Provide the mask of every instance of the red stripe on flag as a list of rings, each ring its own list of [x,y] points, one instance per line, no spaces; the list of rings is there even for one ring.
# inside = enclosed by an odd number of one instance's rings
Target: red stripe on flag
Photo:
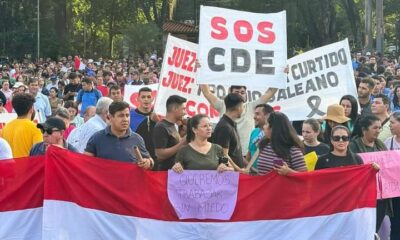
[[[89,157],[57,148],[49,148],[46,160],[46,176],[45,199],[73,202],[83,207],[100,210],[112,213],[138,217],[172,221],[179,221],[168,199],[167,194],[167,172],[157,172],[143,171],[135,165]],[[296,174],[291,176],[280,176],[274,173],[263,176],[240,176],[238,199],[231,221],[267,220],[272,219],[286,219],[326,215],[342,212],[347,212],[358,208],[375,207],[376,203],[376,184],[375,171],[368,165]]]
[[[44,186],[44,156],[39,157],[21,158],[10,160],[4,160],[0,161],[0,212],[35,208],[43,206]]]

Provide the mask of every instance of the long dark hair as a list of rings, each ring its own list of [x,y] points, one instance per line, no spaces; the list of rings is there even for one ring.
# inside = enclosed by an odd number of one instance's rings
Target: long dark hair
[[[208,116],[204,114],[198,114],[192,117],[193,118],[188,119],[187,124],[187,133],[186,138],[187,142],[190,142],[194,140],[195,136],[195,134],[192,129],[193,128],[197,129],[200,122],[202,118],[208,118]]]
[[[280,157],[286,160],[290,160],[290,150],[292,146],[297,147],[303,150],[303,144],[297,135],[297,134],[286,115],[280,112],[272,112],[267,120],[269,127],[271,130],[271,136],[270,140],[265,137],[261,140],[259,146],[261,150],[269,143],[270,143],[274,152]]]
[[[358,104],[357,100],[354,96],[350,95],[345,95],[340,99],[340,103],[339,101],[340,105],[343,100],[347,100],[351,103],[351,107],[352,109],[349,117],[353,122],[354,123],[358,117]]]
[[[353,134],[352,132],[352,137],[363,137],[363,130],[365,130],[369,128],[373,123],[380,120],[377,116],[373,115],[366,115],[366,116],[359,118],[354,127]]]
[[[398,107],[400,106],[399,103],[399,97],[397,95],[397,89],[400,88],[400,86],[396,86],[393,91],[394,95],[393,93],[393,100],[392,100],[394,107]]]

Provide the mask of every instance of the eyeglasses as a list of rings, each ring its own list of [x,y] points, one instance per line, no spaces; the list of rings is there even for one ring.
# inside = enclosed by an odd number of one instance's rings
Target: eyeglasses
[[[62,130],[58,129],[42,129],[41,127],[40,131],[41,129],[42,134],[47,133],[49,135],[50,135],[54,132],[58,132]]]
[[[333,136],[331,137],[332,141],[333,141],[337,142],[341,140],[345,142],[349,141],[350,137],[349,139],[349,136]]]

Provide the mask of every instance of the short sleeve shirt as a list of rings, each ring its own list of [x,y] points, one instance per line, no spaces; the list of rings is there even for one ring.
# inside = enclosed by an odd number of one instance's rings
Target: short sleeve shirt
[[[177,153],[176,158],[176,162],[180,162],[185,170],[216,170],[219,162],[219,158],[224,156],[222,147],[216,144],[212,144],[209,150],[206,154],[198,152],[194,149],[189,144],[181,148]]]
[[[111,131],[111,127],[107,126],[106,128],[95,133],[89,140],[86,147],[85,151],[93,154],[97,157],[118,161],[125,162],[137,163],[137,159],[134,153],[134,147],[138,147],[143,158],[147,158],[150,156],[148,152],[145,147],[143,139],[137,134],[128,129],[126,134],[124,136],[117,138]]]
[[[235,122],[231,119],[225,115],[220,119],[220,120],[216,126],[212,138],[213,142],[219,145],[223,148],[228,148],[228,154],[235,163],[237,165],[240,167],[243,167],[243,156],[239,136]]]
[[[180,137],[176,127],[174,123],[168,122],[167,120],[163,119],[163,120],[157,123],[154,128],[152,136],[153,141],[155,150],[156,149],[160,149],[169,148],[174,146],[179,143],[180,139]],[[171,169],[175,162],[175,155],[174,155],[169,158],[162,161],[159,161],[159,169],[162,170],[166,170]]]

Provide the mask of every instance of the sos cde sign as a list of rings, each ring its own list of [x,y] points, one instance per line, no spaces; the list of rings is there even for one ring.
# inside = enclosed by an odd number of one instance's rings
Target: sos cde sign
[[[286,13],[284,12],[269,14],[262,14],[245,12],[220,8],[201,6],[199,44],[199,58],[202,66],[199,70],[197,79],[197,83],[207,83],[229,85],[241,85],[266,87],[267,86],[282,88],[286,86],[286,76],[284,72],[287,58],[286,23]]]

